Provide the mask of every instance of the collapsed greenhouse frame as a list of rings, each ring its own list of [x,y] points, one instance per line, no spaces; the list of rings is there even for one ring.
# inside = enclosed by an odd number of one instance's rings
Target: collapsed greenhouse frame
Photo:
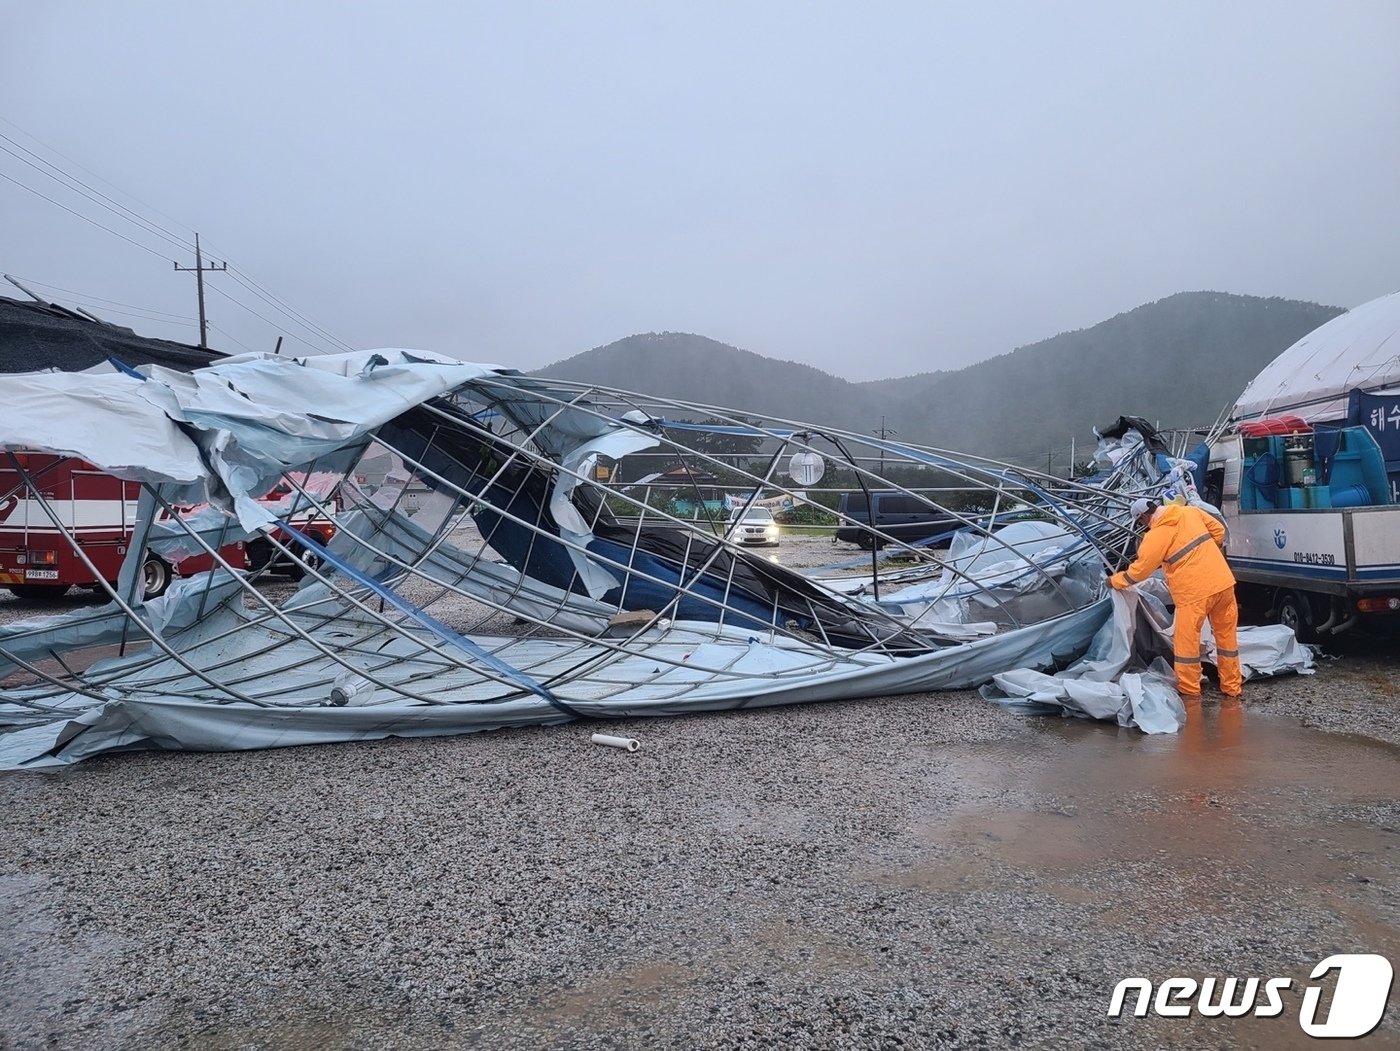
[[[378,351],[296,361],[248,355],[185,375],[158,368],[79,377],[43,373],[4,379],[21,408],[0,432],[4,453],[27,515],[43,516],[80,556],[81,544],[16,455],[19,448],[81,458],[144,487],[129,553],[104,607],[0,627],[0,766],[58,765],[110,750],[244,748],[853,698],[975,686],[1008,669],[1059,667],[1082,653],[1109,613],[1102,572],[1133,543],[1127,504],[1144,489],[1166,485],[1145,447],[1086,485],[982,459],[822,427],[398,351]],[[813,498],[782,469],[810,470],[813,455],[861,489],[903,491],[960,524],[954,532],[915,543],[896,540],[814,572],[784,569],[714,534],[707,517],[686,518],[596,474],[594,465],[644,451],[721,473],[746,501]],[[223,554],[229,542],[260,537],[304,573],[298,590],[281,602]],[[148,602],[139,593],[137,567],[146,548],[174,560],[196,554],[214,564]],[[392,456],[405,472],[371,494],[356,483],[356,467],[371,450]],[[979,496],[979,510],[959,509],[929,490],[890,479],[927,472]],[[738,434],[756,444],[755,467],[703,450],[700,437]],[[336,538],[326,547],[295,524],[313,515],[334,521]],[[407,514],[406,495],[416,487],[425,505]]]

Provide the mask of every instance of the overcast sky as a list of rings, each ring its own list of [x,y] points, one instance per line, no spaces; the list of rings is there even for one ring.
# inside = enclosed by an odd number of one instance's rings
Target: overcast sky
[[[209,277],[210,343],[227,350],[270,349],[280,333],[296,352],[337,346],[284,313],[283,304],[352,347],[410,346],[529,370],[639,331],[687,331],[859,380],[960,366],[1183,290],[1210,289],[1353,306],[1400,287],[1400,2],[1027,3],[603,2],[396,3],[7,0],[0,5],[0,270],[148,334],[197,342],[193,276],[172,271],[194,229],[237,273]],[[108,197],[155,224],[139,228]]]

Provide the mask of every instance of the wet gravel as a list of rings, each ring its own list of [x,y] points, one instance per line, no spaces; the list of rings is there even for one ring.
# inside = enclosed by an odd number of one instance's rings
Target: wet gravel
[[[1207,703],[1180,737],[1153,738],[1103,725],[1013,716],[967,692],[688,717],[236,754],[136,754],[99,759],[59,773],[0,774],[0,1047],[396,1048],[1303,1047],[1295,992],[1280,1019],[1107,1018],[1108,996],[1123,976],[1291,976],[1299,989],[1314,963],[1332,952],[1377,951],[1400,963],[1400,677],[1388,647],[1358,645],[1311,677],[1249,683],[1242,712]],[[589,743],[599,728],[643,741],[632,755]],[[1394,1004],[1374,1044],[1400,1046]]]

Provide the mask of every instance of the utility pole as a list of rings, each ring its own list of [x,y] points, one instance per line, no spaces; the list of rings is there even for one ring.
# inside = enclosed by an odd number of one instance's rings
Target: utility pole
[[[899,433],[897,430],[886,427],[886,416],[881,415],[881,423],[878,429],[872,429],[871,433],[878,435],[882,442],[889,436],[894,436]],[[885,451],[882,445],[880,452],[880,473],[883,478],[885,467]]]
[[[207,350],[207,323],[206,318],[203,274],[208,271],[227,271],[227,263],[206,266],[203,262],[198,232],[195,236],[196,265],[192,267],[183,267],[177,262],[173,265],[176,271],[194,272],[196,276],[200,333],[200,347]]]

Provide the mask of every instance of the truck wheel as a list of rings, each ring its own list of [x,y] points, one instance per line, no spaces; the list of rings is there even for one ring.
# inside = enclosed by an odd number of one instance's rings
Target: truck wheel
[[[301,548],[297,548],[295,552],[306,566],[313,570],[318,570],[323,562],[321,556]],[[294,581],[300,581],[305,576],[307,571],[300,562],[293,561],[288,564],[286,571],[287,576]]]
[[[142,566],[143,599],[148,600],[159,597],[167,591],[172,579],[172,571],[170,565],[157,555],[148,552],[145,561]]]
[[[1315,638],[1310,605],[1306,597],[1296,592],[1286,591],[1278,597],[1274,613],[1275,621],[1292,629],[1297,639],[1301,642],[1311,641]]]
[[[44,585],[12,585],[7,588],[12,594],[21,599],[33,601],[55,601],[65,596],[69,590],[69,585],[48,586]]]

